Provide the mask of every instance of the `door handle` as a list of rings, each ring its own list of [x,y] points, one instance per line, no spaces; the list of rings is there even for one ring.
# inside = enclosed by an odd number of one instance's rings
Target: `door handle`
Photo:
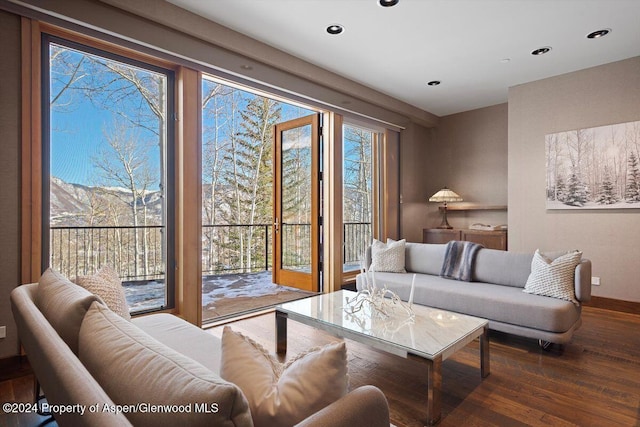
[[[280,218],[276,217],[274,222],[273,224],[275,233],[277,234],[279,231],[279,219]]]

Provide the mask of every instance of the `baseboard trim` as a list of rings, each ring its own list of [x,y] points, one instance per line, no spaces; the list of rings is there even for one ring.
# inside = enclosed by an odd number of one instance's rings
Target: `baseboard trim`
[[[2,381],[27,375],[32,373],[30,365],[26,356],[24,355],[16,355],[6,358],[0,359],[0,381]]]
[[[628,313],[635,314],[640,314],[640,302],[634,302],[621,300],[602,297],[592,296],[590,301],[582,304],[591,307],[599,308]]]

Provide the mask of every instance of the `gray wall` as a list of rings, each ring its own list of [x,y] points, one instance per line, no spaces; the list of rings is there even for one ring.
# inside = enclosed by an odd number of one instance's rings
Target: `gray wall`
[[[507,137],[508,133],[507,112],[507,104],[506,103],[442,117],[436,129],[439,152],[433,166],[437,179],[429,188],[429,197],[443,186],[447,186],[460,195],[466,202],[483,205],[507,205]],[[507,215],[505,211],[465,211],[461,212],[451,211],[448,216],[451,226],[464,228],[476,222],[495,225],[507,223]],[[429,203],[433,227],[441,223],[441,215],[438,210],[439,204]]]
[[[0,340],[0,359],[16,355],[19,349],[16,330],[10,308],[9,293],[20,281],[20,136],[20,101],[21,97],[20,86],[20,20],[17,16],[0,11],[0,40],[2,40],[2,61],[0,61],[0,118],[0,238],[1,245],[0,266],[0,326],[7,326],[7,337]]]
[[[422,228],[436,227],[440,224],[442,217],[438,209],[441,204],[427,202],[428,198],[444,186],[449,187],[463,197],[465,202],[487,205],[507,205],[507,103],[442,117],[436,128],[427,129],[417,124],[407,129],[407,138],[403,142],[401,155],[402,223],[402,236],[410,241],[422,241]],[[448,217],[451,226],[463,228],[477,222],[494,225],[507,223],[507,213],[503,211],[450,211]]]
[[[400,237],[416,243],[422,241],[422,228],[427,226],[429,222],[427,207],[428,192],[432,175],[428,172],[431,167],[431,160],[436,147],[435,140],[435,129],[413,124],[402,131],[400,150],[400,186],[401,190],[400,231]]]
[[[514,87],[509,90],[508,201],[509,237],[509,249],[522,251],[568,249],[580,248],[593,262],[593,275],[601,277],[601,286],[592,287],[593,295],[629,301],[640,302],[640,210],[610,211],[546,211],[545,206],[545,173],[544,136],[549,133],[640,120],[640,56],[630,59],[575,72]]]
[[[509,222],[509,250],[518,251],[581,249],[593,262],[593,275],[601,278],[601,286],[592,287],[592,295],[628,301],[640,302],[640,216],[640,210],[606,211],[546,211],[545,206],[545,175],[544,136],[549,133],[640,120],[640,57],[630,59],[517,86],[509,89],[509,103],[461,113],[440,118],[437,128],[429,130],[417,126],[410,129],[409,138],[402,144],[402,236],[413,241],[420,241],[422,228],[438,226],[441,218],[436,204],[427,203],[426,199],[445,184],[457,192],[467,201],[484,204],[508,204],[508,213],[492,212],[449,212],[449,223],[456,227],[464,227],[476,221],[494,224]]]

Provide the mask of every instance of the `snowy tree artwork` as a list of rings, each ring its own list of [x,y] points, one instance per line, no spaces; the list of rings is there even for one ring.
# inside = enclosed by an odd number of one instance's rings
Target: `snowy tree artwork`
[[[640,208],[640,121],[554,133],[545,136],[546,186],[546,209],[621,209]]]

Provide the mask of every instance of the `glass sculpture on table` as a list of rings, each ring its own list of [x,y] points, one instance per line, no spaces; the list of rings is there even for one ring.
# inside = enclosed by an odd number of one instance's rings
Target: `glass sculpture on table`
[[[397,307],[405,312],[409,319],[413,319],[415,316],[412,308],[415,286],[416,274],[413,275],[410,296],[408,302],[402,301],[398,295],[392,291],[388,289],[386,285],[380,288],[376,283],[374,270],[370,272],[361,264],[361,273],[363,273],[365,284],[364,288],[357,292],[353,298],[345,297],[346,304],[344,310],[351,315],[360,312],[366,304],[371,308],[370,312],[372,316],[379,316],[385,318],[395,314]]]

